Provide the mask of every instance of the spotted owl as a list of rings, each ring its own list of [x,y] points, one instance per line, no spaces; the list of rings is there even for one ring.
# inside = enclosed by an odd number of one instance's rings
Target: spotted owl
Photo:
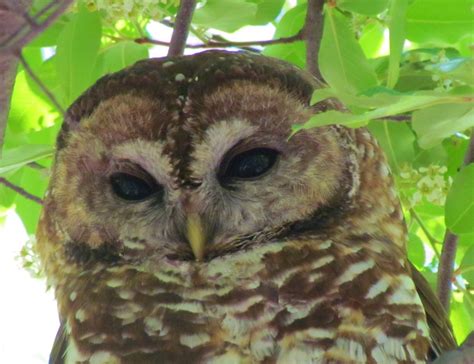
[[[302,131],[289,138],[291,126],[334,106],[329,102],[309,105],[316,82],[308,73],[279,60],[244,52],[209,51],[189,56],[143,60],[119,72],[103,77],[68,109],[58,140],[54,166],[38,230],[38,250],[50,285],[55,289],[61,324],[51,356],[51,363],[425,363],[429,357],[455,345],[440,305],[426,283],[407,260],[405,223],[389,168],[378,143],[365,128],[351,129],[340,126],[328,126]]]

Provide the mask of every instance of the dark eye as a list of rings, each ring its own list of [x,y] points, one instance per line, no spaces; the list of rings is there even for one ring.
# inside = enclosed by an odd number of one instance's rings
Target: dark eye
[[[148,197],[156,192],[160,189],[159,185],[151,183],[143,179],[133,175],[125,173],[116,173],[110,176],[110,181],[113,190],[116,195],[121,198],[125,200],[134,201],[139,201],[144,199]]]
[[[233,178],[244,179],[252,179],[260,176],[267,172],[275,163],[279,153],[275,150],[267,148],[256,148],[244,152],[233,157],[225,166],[221,177],[225,179]]]

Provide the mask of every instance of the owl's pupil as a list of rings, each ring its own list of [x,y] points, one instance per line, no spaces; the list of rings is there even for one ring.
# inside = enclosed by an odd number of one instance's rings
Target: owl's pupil
[[[111,185],[114,192],[117,196],[123,199],[131,201],[137,201],[142,200],[148,197],[154,193],[158,189],[146,181],[136,176],[124,173],[114,173],[110,178]]]
[[[274,164],[278,156],[278,152],[272,149],[266,148],[255,148],[257,149],[252,149],[235,156],[231,159],[221,177],[228,178],[249,179],[259,177],[269,170]]]

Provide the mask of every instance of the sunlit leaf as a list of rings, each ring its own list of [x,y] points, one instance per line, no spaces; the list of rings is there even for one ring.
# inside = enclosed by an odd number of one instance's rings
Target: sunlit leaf
[[[67,105],[77,98],[92,82],[91,76],[98,52],[100,44],[101,32],[101,20],[98,12],[90,12],[81,6],[79,12],[72,15],[70,20],[59,35],[56,53],[57,61],[57,70],[63,89]]]
[[[325,10],[326,14],[325,17],[323,34],[321,42],[319,57],[320,70],[326,82],[335,90],[351,94],[355,94],[375,86],[378,84],[375,73],[367,61],[364,54],[351,29],[347,18],[337,10],[326,5]]]
[[[384,40],[384,33],[385,29],[382,24],[376,21],[370,23],[364,27],[359,38],[359,43],[364,53],[367,58],[371,58],[376,56],[382,45]]]
[[[472,0],[416,0],[411,3],[408,9],[407,16],[407,38],[412,41],[420,43],[424,43],[440,41],[450,43],[458,42],[462,37],[467,34],[472,33],[473,21],[474,17]]]
[[[257,5],[253,3],[241,0],[208,0],[203,7],[197,9],[194,14],[193,19],[193,23],[202,26],[210,27],[228,32],[233,32],[246,25],[255,21],[258,9]]]
[[[446,103],[446,104],[427,107],[413,113],[413,127],[418,136],[418,144],[423,148],[429,148],[439,143],[445,138],[451,136],[457,132],[461,132],[474,125],[474,109],[472,105],[468,103],[464,104],[452,104]]]
[[[370,120],[377,119],[425,108],[435,105],[453,102],[462,102],[466,99],[461,96],[451,95],[447,94],[443,95],[439,95],[435,93],[420,93],[411,95],[381,95],[380,101],[383,105],[374,110],[358,114],[353,114],[341,112],[333,110],[326,112],[317,114],[313,116],[303,125],[294,125],[293,130],[295,132],[303,128],[304,129],[325,125],[340,124],[350,127],[358,127],[366,125]],[[358,97],[352,97],[353,101],[359,99],[362,104],[367,101],[370,101],[370,98]],[[469,109],[470,105],[459,105]]]
[[[389,14],[390,18],[390,24],[389,28],[390,32],[390,48],[389,63],[387,79],[387,87],[393,88],[396,84],[398,79],[400,62],[402,52],[405,39],[405,26],[406,12],[408,5],[408,0],[392,0]]]
[[[35,232],[42,206],[37,203],[17,194],[15,199],[16,211],[20,216],[24,225],[27,230],[28,234],[34,234]],[[40,198],[42,198],[47,187],[48,181],[46,177],[39,171],[31,169],[24,169],[21,180],[18,184],[26,189],[30,193]]]
[[[295,7],[286,12],[276,26],[276,31],[273,38],[277,39],[279,38],[292,36],[298,33],[302,28],[304,24],[306,13],[306,3]],[[265,47],[263,54],[269,56],[275,57],[295,64],[303,68],[304,68],[306,60],[305,59],[305,47],[303,42],[299,41],[291,44],[278,44]]]
[[[42,98],[32,91],[27,82],[25,72],[22,71],[17,74],[15,85],[13,92],[9,118],[9,127],[12,131],[19,132],[24,132],[38,129],[52,125],[57,115],[56,111]]]
[[[38,145],[32,144],[18,147],[19,148],[5,150],[3,153],[2,158],[0,158],[0,175],[20,168],[27,164],[37,160],[52,156],[54,149],[49,145]]]
[[[369,1],[363,0],[337,0],[337,6],[342,9],[366,15],[375,15],[380,13],[386,9],[390,0],[373,0]]]
[[[450,138],[444,140],[442,144],[446,152],[447,158],[447,162],[448,174],[453,176],[459,171],[464,161],[465,155],[469,144],[469,140],[465,137],[455,135]]]
[[[110,73],[115,72],[135,63],[136,61],[148,58],[148,48],[144,45],[138,44],[134,42],[130,41],[121,41],[107,49],[101,56],[102,58],[102,74]]]
[[[445,209],[445,213],[446,225],[452,232],[462,234],[474,232],[474,164],[470,164],[461,170],[458,175],[455,176],[453,183],[447,197]]]
[[[462,273],[463,278],[464,278],[468,281],[471,286],[474,286],[474,242],[471,242],[471,245],[466,252],[463,257],[461,262],[460,269]]]
[[[474,330],[474,320],[472,319],[474,311],[474,309],[467,298],[461,299],[462,295],[460,298],[452,300],[451,302],[450,319],[453,325],[454,332],[458,342],[458,344],[462,343],[468,334]],[[474,298],[471,294],[471,299]],[[465,294],[470,294],[466,292]]]
[[[412,233],[413,234],[409,234],[409,238],[407,246],[408,256],[409,260],[419,269],[421,269],[424,267],[425,259],[425,252],[423,243],[421,239],[416,235]]]
[[[271,21],[275,19],[280,13],[283,6],[286,0],[250,0],[257,4],[258,9],[255,15],[255,19],[250,23],[253,25],[261,25],[266,24]]]
[[[374,121],[369,124],[369,129],[375,136],[384,150],[390,165],[395,172],[399,170],[401,165],[405,162],[410,162],[415,158],[414,145],[415,137],[409,126],[405,123],[397,123],[385,121]]]

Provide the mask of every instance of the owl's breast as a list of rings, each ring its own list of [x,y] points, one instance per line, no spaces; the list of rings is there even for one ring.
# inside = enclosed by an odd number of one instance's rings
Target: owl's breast
[[[65,280],[66,284],[57,287],[61,313],[67,320],[70,337],[69,357],[91,362],[101,355],[121,363],[160,362],[180,363],[209,362],[223,363],[234,362],[323,363],[327,362],[354,363],[423,362],[428,348],[428,332],[424,312],[411,279],[405,275],[399,275],[396,266],[402,262],[392,262],[392,268],[381,267],[382,262],[374,251],[362,254],[364,247],[335,248],[332,241],[322,241],[315,246],[292,244],[271,244],[199,265],[192,263],[162,262],[160,268],[153,271],[130,265],[121,265],[79,275]]]

